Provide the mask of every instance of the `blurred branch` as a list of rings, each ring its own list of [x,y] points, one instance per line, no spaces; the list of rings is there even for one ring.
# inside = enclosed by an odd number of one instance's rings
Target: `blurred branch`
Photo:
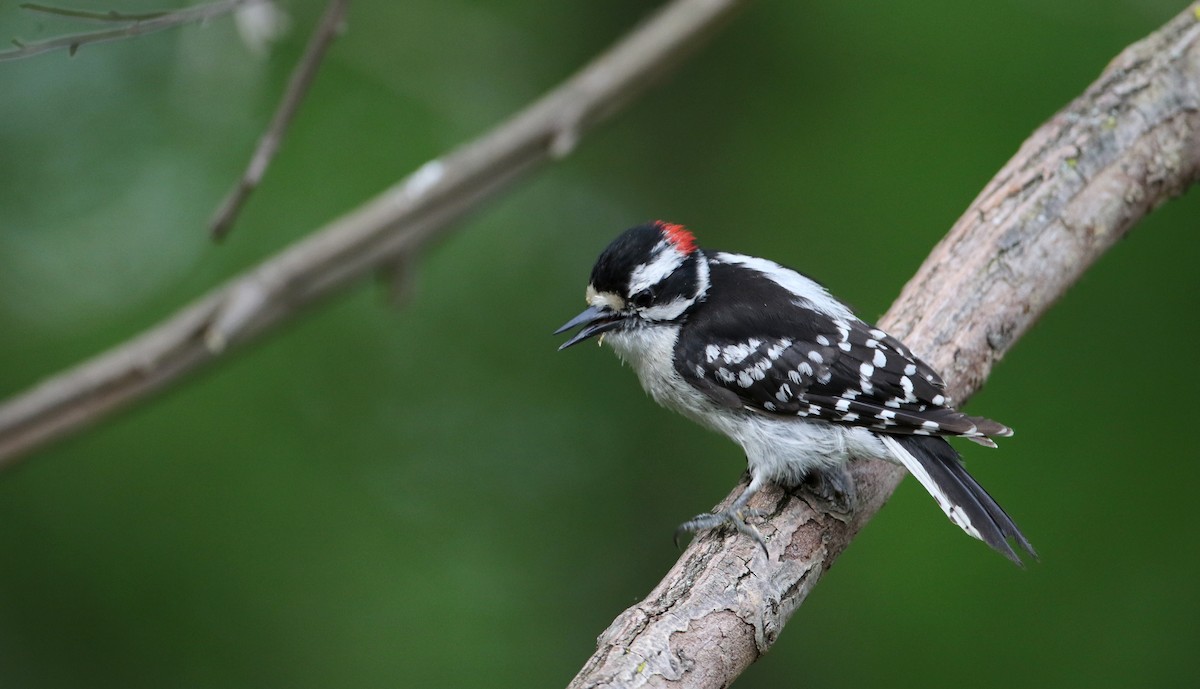
[[[114,29],[106,29],[63,36],[32,43],[24,43],[15,38],[11,41],[17,48],[0,52],[0,61],[23,58],[59,49],[67,49],[73,56],[80,46],[87,44],[114,41],[159,31],[189,23],[206,21],[240,8],[268,0],[223,0],[180,10],[137,14],[122,14],[114,12],[94,12],[31,4],[20,5],[25,9],[38,12],[94,20],[131,23]]]
[[[980,387],[996,362],[1083,272],[1149,212],[1200,179],[1200,7],[1194,5],[1155,33],[1123,51],[1082,95],[1034,132],[980,194],[907,285],[880,323],[945,373],[955,399],[964,400]],[[709,534],[695,540],[664,579],[643,601],[623,612],[599,638],[599,648],[570,685],[576,687],[643,686],[726,687],[773,644],[783,626],[863,525],[881,508],[905,473],[887,462],[853,462],[859,509],[845,515],[805,492],[763,491],[751,503],[772,517],[758,528],[769,538],[769,561],[751,540],[735,535]],[[741,491],[740,487],[725,500],[724,507]]]
[[[106,22],[136,22],[154,19],[170,14],[170,11],[162,11],[143,13],[122,13],[115,11],[100,12],[57,7],[32,3],[23,3],[18,6],[28,11],[72,18]]]
[[[449,224],[546,160],[567,155],[585,131],[622,107],[699,45],[745,4],[745,0],[674,0],[568,80],[486,134],[439,159],[429,161],[393,187],[218,288],[133,339],[57,375],[0,404],[0,466],[10,465],[22,454],[101,419],[119,409],[178,382],[187,373],[219,359],[236,345],[246,344],[296,316],[305,307],[381,267],[402,265],[432,239],[449,233]]]
[[[267,168],[274,157],[298,108],[314,79],[318,68],[329,46],[340,30],[350,0],[329,0],[327,7],[312,35],[300,60],[293,71],[284,94],[276,111],[259,141],[246,170],[222,202],[210,222],[209,230],[214,239],[220,240],[228,233],[247,198],[259,184]]]

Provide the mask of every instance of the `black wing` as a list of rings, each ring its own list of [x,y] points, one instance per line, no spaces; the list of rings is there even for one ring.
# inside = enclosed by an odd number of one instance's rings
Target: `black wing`
[[[986,419],[968,416],[950,407],[941,378],[897,339],[857,319],[838,317],[805,306],[801,299],[766,299],[763,310],[730,310],[717,303],[705,304],[685,326],[687,336],[680,336],[676,348],[676,367],[679,373],[719,404],[775,415],[806,417],[898,434],[966,436],[987,444],[986,436],[1012,434],[1007,427]],[[735,314],[721,322],[718,314]],[[709,296],[715,303],[722,296],[718,293]]]

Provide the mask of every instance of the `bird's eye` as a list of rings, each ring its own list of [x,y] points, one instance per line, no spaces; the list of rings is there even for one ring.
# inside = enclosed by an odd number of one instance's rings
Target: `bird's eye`
[[[635,294],[630,296],[630,303],[637,308],[646,308],[653,302],[653,294],[649,289]]]

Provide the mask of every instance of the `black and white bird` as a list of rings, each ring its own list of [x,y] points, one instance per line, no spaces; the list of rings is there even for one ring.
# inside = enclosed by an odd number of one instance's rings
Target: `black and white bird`
[[[1009,516],[965,470],[959,455],[944,437],[957,436],[994,448],[991,437],[1012,436],[1012,429],[989,419],[969,416],[952,408],[940,376],[895,338],[861,320],[813,279],[766,259],[701,249],[685,227],[660,221],[629,228],[598,256],[586,292],[587,308],[555,333],[581,328],[560,350],[597,335],[635,370],[643,387],[656,402],[729,437],[745,450],[751,479],[747,489],[724,512],[702,514],[679,527],[686,533],[728,524],[766,546],[755,527],[745,523],[747,501],[769,481],[792,487],[816,472],[838,477],[851,457],[883,459],[901,464],[916,477],[954,524],[1020,565],[1021,561],[1010,540],[1034,558],[1034,549]]]

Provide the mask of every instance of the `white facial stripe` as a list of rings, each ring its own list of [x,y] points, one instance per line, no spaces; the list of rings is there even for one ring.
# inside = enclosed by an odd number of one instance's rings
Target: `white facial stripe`
[[[846,320],[855,320],[855,316],[842,304],[835,299],[819,284],[807,277],[766,259],[722,252],[715,255],[714,260],[722,263],[739,264],[756,271],[807,302],[810,307],[829,316]]]
[[[696,295],[698,298],[705,295],[710,285],[710,272],[707,258],[701,251],[697,250],[693,253],[697,256],[696,286],[697,285]]]
[[[625,307],[624,301],[620,296],[610,292],[599,292],[590,284],[587,288],[585,296],[586,302],[591,306],[602,308],[607,308],[614,311],[622,311]]]
[[[694,299],[682,298],[676,298],[670,302],[653,306],[645,309],[641,311],[641,316],[647,319],[657,321],[669,321],[679,317],[694,303]]]
[[[687,257],[680,252],[672,245],[664,240],[659,242],[653,250],[651,260],[647,263],[637,266],[631,274],[629,290],[630,295],[636,294],[660,282],[681,266]]]

